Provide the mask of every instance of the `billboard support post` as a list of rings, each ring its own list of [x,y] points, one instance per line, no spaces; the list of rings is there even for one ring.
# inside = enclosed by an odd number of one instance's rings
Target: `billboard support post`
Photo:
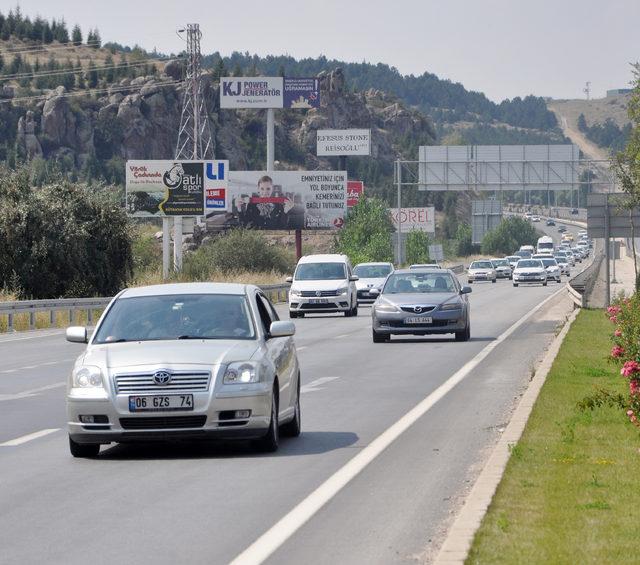
[[[402,183],[401,174],[401,162],[399,159],[396,161],[397,179],[397,199],[398,217],[397,240],[397,251],[398,263],[400,263],[402,255],[401,253],[402,247],[402,240],[401,236],[402,228],[402,217],[401,213],[402,209],[401,204],[401,187]]]
[[[183,216],[175,216],[174,219],[174,255],[173,259],[174,263],[174,271],[179,272],[182,270],[182,248],[183,240],[182,236],[183,226]]]
[[[605,213],[604,218],[604,225],[605,265],[605,278],[606,282],[605,291],[605,308],[610,306],[610,274],[609,270],[610,266],[610,229],[609,206],[607,194],[605,196],[605,202],[604,209]]]
[[[274,171],[274,108],[267,108],[267,152],[266,171]]]
[[[169,267],[170,245],[170,218],[166,216],[162,218],[163,226],[163,233],[162,248],[163,254],[162,272],[163,280],[167,280],[169,276]]]
[[[299,261],[302,256],[302,230],[296,228],[295,233],[295,238],[296,256],[296,260]]]

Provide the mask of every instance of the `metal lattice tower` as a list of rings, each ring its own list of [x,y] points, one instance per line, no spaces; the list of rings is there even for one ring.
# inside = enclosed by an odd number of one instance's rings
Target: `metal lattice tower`
[[[187,69],[184,84],[184,92],[181,119],[175,155],[175,159],[193,160],[206,159],[214,159],[211,130],[203,92],[201,79],[202,75],[200,41],[202,35],[199,28],[199,24],[187,24],[186,29],[179,32],[187,32]]]

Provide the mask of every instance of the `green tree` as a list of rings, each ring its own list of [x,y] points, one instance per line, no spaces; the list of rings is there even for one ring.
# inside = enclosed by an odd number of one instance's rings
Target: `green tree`
[[[77,24],[73,27],[72,34],[72,42],[74,46],[79,46],[83,43],[83,39],[81,30],[78,24]]]
[[[372,261],[393,261],[393,252],[391,238],[393,227],[385,202],[378,198],[363,196],[355,207],[351,208],[343,226],[337,236],[335,245],[337,252],[347,254],[353,264]]]
[[[583,113],[581,113],[578,118],[577,123],[578,129],[583,132],[587,131],[588,128],[587,123],[585,117]]]
[[[472,243],[472,227],[465,223],[460,223],[457,228],[455,247],[455,252],[458,257],[465,257],[471,255],[474,251],[474,246]]]
[[[12,172],[2,168],[0,172],[0,286],[7,285],[15,281],[21,290],[22,298],[42,298],[96,296],[110,296],[119,290],[130,277],[132,265],[130,223],[120,203],[110,191],[91,189],[61,179],[40,188],[32,188],[27,168]]]
[[[98,73],[95,65],[92,59],[90,61],[87,73],[87,84],[88,88],[92,89],[97,87],[98,83]]]
[[[503,220],[498,227],[485,234],[482,243],[482,253],[489,255],[508,255],[518,250],[523,245],[535,245],[538,237],[538,234],[533,226],[527,221],[519,217],[511,216]]]
[[[413,230],[407,234],[406,243],[406,260],[407,264],[424,263],[428,263],[430,259],[428,247],[430,243],[429,237],[426,232],[418,230]]]

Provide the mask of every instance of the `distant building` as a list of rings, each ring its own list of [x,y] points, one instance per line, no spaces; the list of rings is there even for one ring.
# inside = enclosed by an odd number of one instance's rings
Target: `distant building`
[[[607,90],[606,95],[606,97],[611,97],[629,93],[633,90],[629,88],[620,88],[622,89],[617,89]]]

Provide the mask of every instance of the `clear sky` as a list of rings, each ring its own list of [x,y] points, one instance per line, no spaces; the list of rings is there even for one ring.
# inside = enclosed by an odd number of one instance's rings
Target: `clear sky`
[[[591,81],[592,97],[603,97],[607,89],[627,87],[632,77],[630,63],[640,61],[640,0],[316,0],[312,2],[289,0],[108,0],[19,0],[23,15],[64,18],[70,28],[77,22],[85,34],[89,28],[97,27],[103,40],[168,52],[179,52],[185,45],[174,31],[186,23],[199,23],[203,32],[202,53],[242,51],[264,55],[288,54],[297,58],[322,55],[347,61],[390,64],[404,74],[429,72],[464,85],[467,89],[481,91],[494,101],[530,94],[560,98],[582,98],[585,81]],[[0,0],[0,11],[6,14],[17,3],[7,0]]]

